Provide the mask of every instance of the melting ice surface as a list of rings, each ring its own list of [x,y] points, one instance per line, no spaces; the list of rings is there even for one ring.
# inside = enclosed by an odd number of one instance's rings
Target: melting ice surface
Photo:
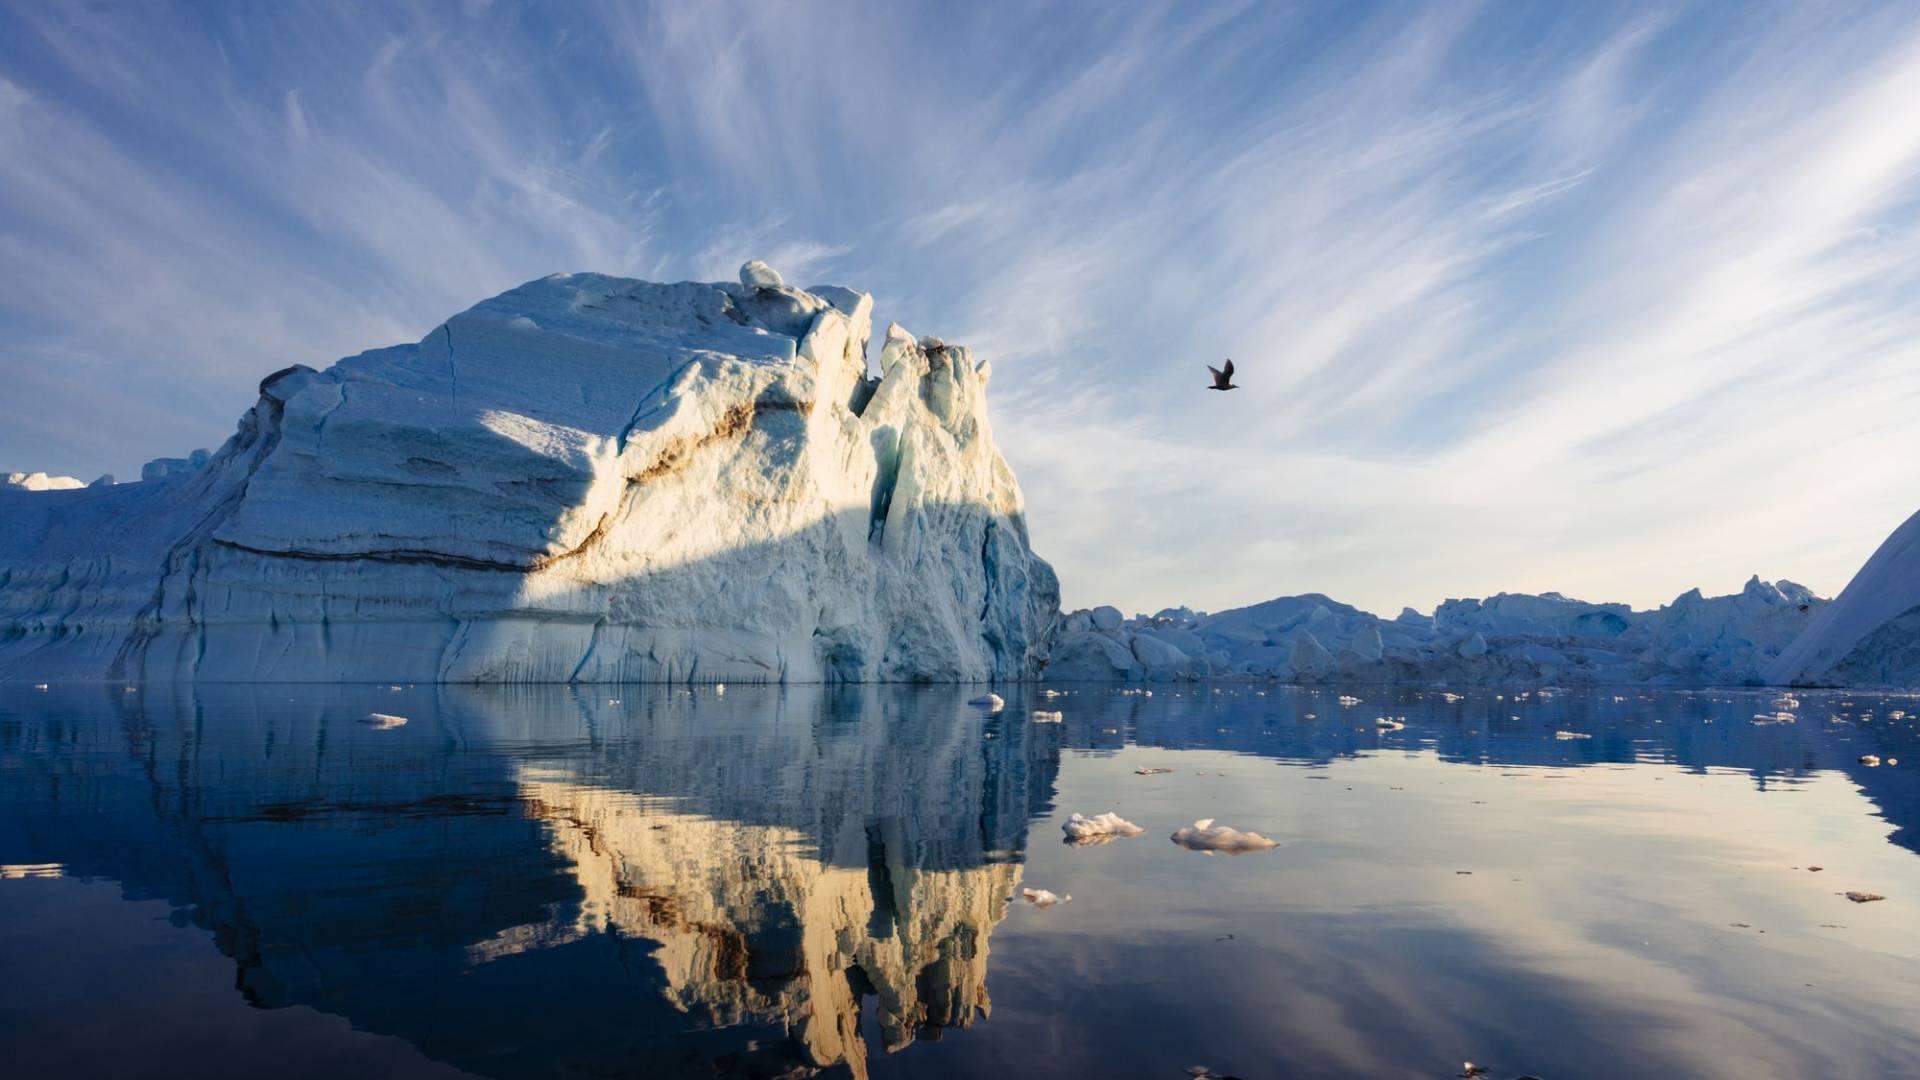
[[[1239,686],[1164,689],[1151,698],[1103,687],[1013,688],[1004,712],[987,716],[958,688],[513,689],[441,687],[0,687],[0,1055],[13,1075],[750,1076],[1182,1076],[1199,1064],[1219,1075],[1436,1077],[1475,1061],[1495,1076],[1902,1076],[1920,1052],[1920,702],[1858,694],[1630,691],[1523,695]],[[1280,840],[1258,858],[1205,858],[1164,838],[1203,817]],[[1057,841],[1069,811],[1108,807],[1149,830],[1130,843],[1077,848]],[[1029,886],[1076,898],[1045,910],[1016,899]],[[408,717],[404,727],[364,723],[372,713]],[[1062,724],[1029,722],[1043,703]]]

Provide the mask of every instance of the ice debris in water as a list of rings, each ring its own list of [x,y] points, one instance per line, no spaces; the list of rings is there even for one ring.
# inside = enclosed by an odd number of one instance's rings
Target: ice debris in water
[[[1881,763],[1881,758],[1873,754],[1867,754],[1861,756],[1858,760],[1859,764],[1869,767],[1878,767]]]
[[[1400,720],[1387,717],[1381,717],[1376,719],[1376,726],[1383,731],[1399,731],[1405,729],[1406,724]]]
[[[1042,696],[1048,699],[1064,696],[1063,692],[1049,688],[1041,691]]]
[[[1071,895],[1059,896],[1048,890],[1044,889],[1022,888],[1021,897],[1027,902],[1035,906],[1044,908],[1072,901]]]
[[[1120,817],[1117,813],[1108,812],[1089,817],[1074,812],[1062,826],[1067,841],[1076,844],[1090,844],[1103,843],[1119,838],[1136,836],[1143,832],[1143,828]]]
[[[1216,824],[1213,818],[1195,820],[1193,825],[1180,828],[1170,837],[1173,842],[1188,849],[1210,854],[1217,852],[1236,854],[1265,850],[1278,846],[1278,842],[1252,832],[1243,832],[1228,826]]]
[[[1563,741],[1592,739],[1591,734],[1587,733],[1562,730],[1557,730],[1554,735],[1555,739]]]
[[[34,685],[34,689],[38,691],[45,691],[49,689],[49,684],[45,683],[39,683]]]
[[[1064,718],[1063,713],[1059,711],[1052,711],[1036,710],[1031,713],[1031,720],[1036,723],[1062,723]]]
[[[1878,901],[1883,901],[1885,897],[1879,894],[1850,890],[1844,894],[1846,898],[1853,902],[1861,904]]]
[[[362,723],[380,730],[396,728],[408,724],[408,719],[402,716],[373,712],[363,719]]]
[[[1003,710],[1005,703],[1004,699],[995,693],[988,693],[968,700],[967,704],[985,708],[991,712],[997,713]]]
[[[1357,705],[1361,703],[1361,699],[1350,695],[1341,695],[1338,699],[1339,704],[1349,707]]]
[[[1164,767],[1149,767],[1144,766],[1138,767],[1134,770],[1136,775],[1147,776],[1171,773],[1173,769]]]

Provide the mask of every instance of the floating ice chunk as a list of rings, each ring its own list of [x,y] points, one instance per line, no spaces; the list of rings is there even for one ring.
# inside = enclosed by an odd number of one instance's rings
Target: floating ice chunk
[[[49,688],[49,684],[45,683],[39,683],[34,685],[34,689],[38,691],[47,691]]]
[[[1339,704],[1343,706],[1351,707],[1362,703],[1361,699],[1350,695],[1341,695],[1338,699]]]
[[[1041,691],[1042,696],[1048,699],[1056,698],[1060,696],[1064,696],[1063,692],[1049,688]]]
[[[363,719],[362,723],[377,729],[384,730],[403,726],[408,723],[408,719],[402,716],[373,712]]]
[[[1587,733],[1577,732],[1562,730],[1555,731],[1555,738],[1562,741],[1573,740],[1583,740],[1592,738],[1591,734]]]
[[[1183,847],[1208,854],[1218,853],[1239,854],[1265,850],[1278,846],[1278,842],[1252,832],[1243,832],[1224,825],[1215,824],[1214,818],[1196,820],[1192,826],[1182,827],[1172,834],[1171,841]]]
[[[1879,894],[1850,890],[1844,894],[1846,898],[1853,902],[1861,904],[1878,901],[1883,901],[1885,897]]]
[[[716,683],[714,688],[717,696],[722,696],[726,693],[727,687],[725,683]]]
[[[1066,841],[1075,844],[1094,844],[1105,843],[1115,839],[1136,836],[1144,832],[1143,828],[1122,818],[1113,811],[1089,817],[1074,812],[1062,826]]]
[[[1879,756],[1872,754],[1867,754],[1859,757],[1858,763],[1868,767],[1878,767],[1883,762]]]
[[[1071,901],[1071,895],[1059,896],[1048,890],[1044,889],[1022,888],[1021,897],[1027,902],[1035,906],[1044,908],[1066,903]]]
[[[1055,724],[1062,723],[1064,718],[1063,713],[1059,711],[1052,711],[1036,710],[1031,713],[1031,720],[1036,723],[1048,723]]]
[[[781,288],[784,284],[783,277],[764,261],[756,259],[747,262],[740,267],[739,278],[742,285],[751,288]]]
[[[1406,726],[1404,722],[1388,717],[1381,717],[1376,720],[1376,726],[1383,731],[1397,731],[1404,730]]]
[[[1003,710],[1005,705],[1005,700],[995,693],[988,693],[968,700],[967,704],[987,709],[990,713],[997,713]]]
[[[1167,774],[1172,772],[1172,769],[1163,767],[1149,767],[1143,766],[1138,767],[1134,770],[1135,774],[1145,776]]]

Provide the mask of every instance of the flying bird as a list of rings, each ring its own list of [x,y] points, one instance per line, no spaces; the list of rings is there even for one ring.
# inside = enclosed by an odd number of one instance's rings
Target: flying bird
[[[1212,368],[1209,364],[1208,368],[1213,378],[1213,385],[1208,389],[1224,391],[1240,388],[1232,384],[1231,380],[1234,373],[1234,364],[1230,358],[1225,361],[1224,370]]]

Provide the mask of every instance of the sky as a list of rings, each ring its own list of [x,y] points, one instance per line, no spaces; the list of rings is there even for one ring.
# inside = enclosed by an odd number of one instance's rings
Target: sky
[[[477,301],[551,272],[592,270],[655,280],[732,280],[742,260],[763,257],[795,283],[839,283],[875,294],[876,319],[966,344],[993,363],[993,432],[1024,486],[1034,547],[1060,571],[1067,606],[1225,608],[1310,591],[1385,613],[1511,590],[1658,606],[1689,588],[1731,593],[1753,573],[1835,594],[1920,497],[1920,4],[1176,3],[1001,4],[63,3],[0,1],[0,468],[131,479],[144,461],[222,442],[268,372],[413,340]],[[1212,394],[1204,365],[1232,356],[1243,390]]]

